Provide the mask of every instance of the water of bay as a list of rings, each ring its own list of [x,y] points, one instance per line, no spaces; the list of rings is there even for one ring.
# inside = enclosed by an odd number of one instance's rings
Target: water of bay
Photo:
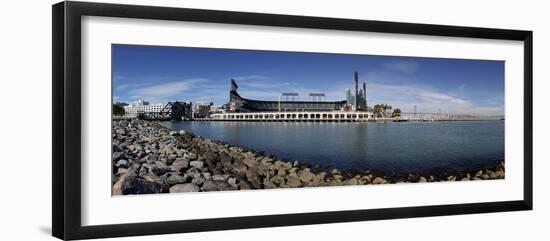
[[[308,163],[314,165],[318,164],[328,168],[337,168],[343,170],[368,170],[400,173],[446,171],[459,171],[493,167],[504,159],[504,121],[425,122],[351,123],[282,122],[202,122],[184,121],[182,122],[162,122],[163,125],[174,130],[186,130],[203,137],[275,155],[280,158]]]

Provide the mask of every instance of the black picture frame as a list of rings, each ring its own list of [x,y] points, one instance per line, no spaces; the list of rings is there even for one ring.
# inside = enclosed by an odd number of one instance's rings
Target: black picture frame
[[[532,210],[533,199],[532,176],[532,75],[533,31],[496,29],[377,21],[298,16],[160,7],[82,2],[61,2],[52,6],[52,22],[53,26],[52,55],[53,68],[52,73],[53,86],[52,141],[53,145],[52,156],[53,191],[52,198],[52,235],[61,239],[81,239],[160,234],[283,226],[405,218],[526,210]],[[522,200],[446,205],[358,210],[348,210],[325,212],[205,219],[91,226],[81,226],[81,114],[81,20],[82,16],[95,16],[201,22],[322,29],[422,35],[459,37],[523,41],[524,46],[524,192]]]

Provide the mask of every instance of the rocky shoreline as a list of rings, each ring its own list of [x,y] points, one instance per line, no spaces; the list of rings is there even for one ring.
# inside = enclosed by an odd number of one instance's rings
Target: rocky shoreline
[[[194,192],[280,188],[383,184],[388,183],[458,181],[494,179],[503,179],[505,174],[503,162],[490,169],[484,169],[434,175],[426,174],[389,175],[368,171],[342,171],[335,169],[324,171],[317,167],[311,167],[298,161],[290,162],[239,147],[206,139],[184,131],[173,131],[155,122],[133,119],[129,120],[112,120],[112,195]]]

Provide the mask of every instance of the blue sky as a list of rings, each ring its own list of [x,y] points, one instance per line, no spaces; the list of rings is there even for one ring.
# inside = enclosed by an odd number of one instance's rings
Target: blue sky
[[[156,103],[178,100],[183,101],[211,101],[217,104],[223,104],[228,102],[231,77],[235,79],[239,85],[239,93],[246,98],[269,100],[277,100],[282,92],[299,92],[299,100],[307,100],[309,93],[319,92],[327,94],[325,100],[345,100],[345,89],[354,89],[353,72],[358,70],[360,83],[367,81],[367,100],[369,106],[379,103],[387,103],[406,112],[412,111],[416,104],[418,111],[428,112],[461,113],[489,115],[499,115],[504,113],[504,62],[498,61],[382,56],[286,52],[169,47],[113,45],[113,101],[130,102],[141,99]]]

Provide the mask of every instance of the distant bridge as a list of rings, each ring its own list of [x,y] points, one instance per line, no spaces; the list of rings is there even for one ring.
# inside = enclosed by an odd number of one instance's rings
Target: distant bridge
[[[504,115],[485,115],[463,114],[440,113],[426,112],[402,112],[400,118],[407,120],[499,120],[504,119]]]

